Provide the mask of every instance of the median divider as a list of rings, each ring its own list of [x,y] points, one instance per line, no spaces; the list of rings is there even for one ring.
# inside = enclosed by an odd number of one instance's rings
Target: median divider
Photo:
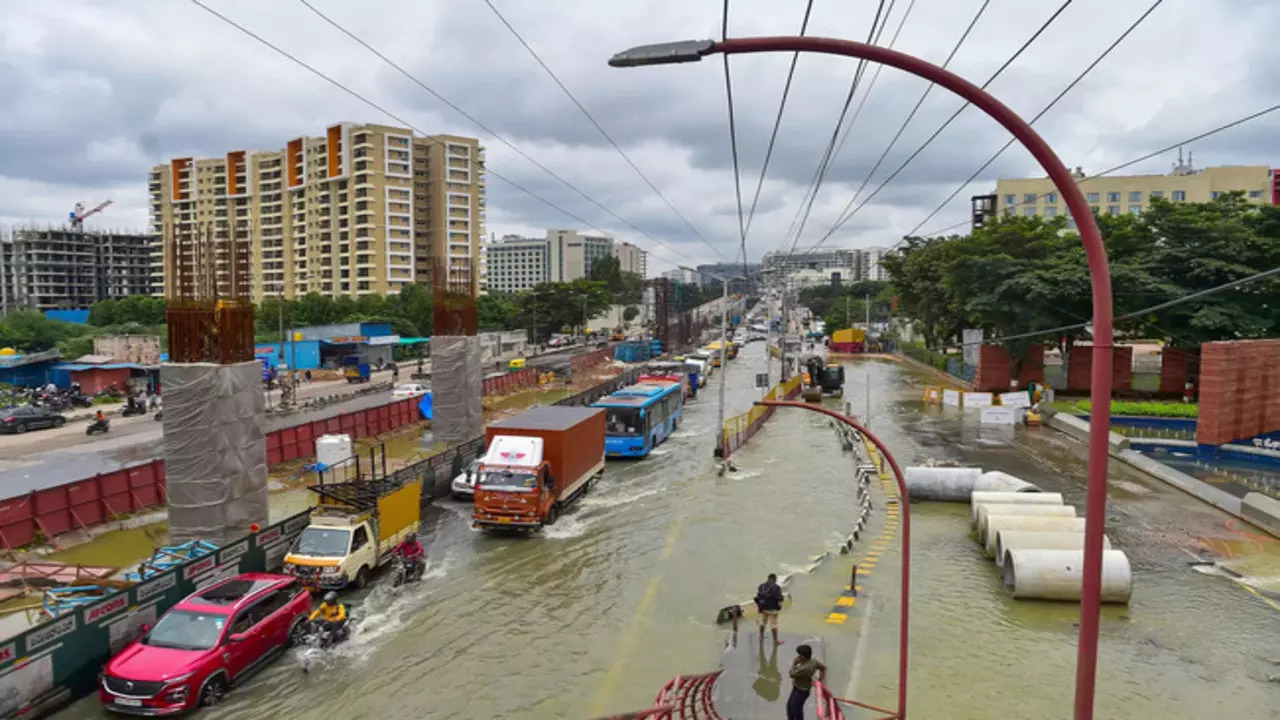
[[[726,418],[722,433],[723,454],[726,459],[735,451],[747,443],[773,414],[776,408],[753,406],[748,412]],[[801,390],[802,376],[796,376],[789,380],[774,386],[764,399],[769,400],[791,400],[798,396]]]
[[[869,463],[859,465],[857,470],[860,493],[859,523],[853,539],[860,539],[867,526],[872,503],[867,489],[873,480],[878,482],[887,504],[885,523],[866,551],[851,567],[850,582],[842,589],[826,619],[829,624],[845,624],[851,616],[855,616],[859,594],[862,588],[858,583],[859,578],[872,575],[883,553],[887,550],[899,527],[900,513],[898,490],[893,478],[886,472],[883,460],[875,446],[865,438],[861,438]]]

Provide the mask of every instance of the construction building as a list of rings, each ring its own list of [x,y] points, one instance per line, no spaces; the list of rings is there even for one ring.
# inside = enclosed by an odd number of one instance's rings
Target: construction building
[[[569,282],[589,275],[595,263],[605,257],[617,257],[621,271],[644,277],[647,272],[647,252],[630,243],[622,242],[604,236],[583,234],[573,230],[554,229],[546,231],[545,238],[528,238],[512,235],[488,243],[485,249],[487,281],[488,289],[493,292],[522,292],[546,282]]]
[[[218,158],[176,158],[151,170],[149,185],[152,230],[164,239],[151,250],[152,292],[181,298],[212,291],[219,297],[296,298],[312,292],[330,296],[396,293],[409,283],[430,284],[437,265],[454,288],[468,285],[473,293],[480,288],[479,249],[485,218],[485,154],[477,139],[448,135],[421,137],[402,127],[341,123],[327,128],[323,136],[294,138],[277,150],[233,150]],[[235,276],[248,278],[247,287],[230,287]],[[197,267],[214,268],[207,279],[195,271]],[[235,264],[246,271],[236,276],[229,270]],[[197,283],[212,283],[214,288],[196,288]]]
[[[149,293],[151,250],[157,238],[144,233],[85,231],[72,227],[16,228],[16,229],[0,240],[0,304],[5,312],[11,309],[55,310],[88,308],[97,301]]]
[[[1184,160],[1180,150],[1178,160],[1168,174],[1120,175],[1089,178],[1079,166],[1073,174],[1093,211],[1099,215],[1140,214],[1148,208],[1152,200],[1162,199],[1174,202],[1208,202],[1226,192],[1241,191],[1250,202],[1262,204],[1280,204],[1280,175],[1268,166],[1223,166],[1195,169],[1190,155]],[[973,197],[976,223],[981,225],[981,217],[991,212],[1050,218],[1070,214],[1054,183],[1048,177],[998,180],[994,195]]]

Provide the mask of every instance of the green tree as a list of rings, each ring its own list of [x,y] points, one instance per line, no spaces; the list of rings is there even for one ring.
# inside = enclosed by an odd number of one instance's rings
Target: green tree
[[[622,315],[624,322],[631,323],[635,318],[639,316],[641,312],[639,308],[635,306],[629,306],[624,309],[623,316]]]
[[[509,330],[521,327],[519,323],[520,305],[518,296],[504,293],[491,293],[477,297],[477,315],[479,328],[487,330]]]

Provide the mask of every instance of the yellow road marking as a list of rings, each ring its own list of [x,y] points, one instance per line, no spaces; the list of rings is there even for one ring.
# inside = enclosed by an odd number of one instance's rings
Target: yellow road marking
[[[847,619],[847,614],[837,613],[832,612],[827,616],[826,621],[833,624],[843,624]]]
[[[838,597],[836,605],[840,606],[849,607],[853,606],[856,602],[856,598],[849,596],[843,596],[839,598]]]

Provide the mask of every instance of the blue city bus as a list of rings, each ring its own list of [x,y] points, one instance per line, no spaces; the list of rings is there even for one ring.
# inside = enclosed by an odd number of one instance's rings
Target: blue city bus
[[[642,458],[667,439],[677,427],[682,417],[684,402],[683,386],[674,383],[645,383],[629,386],[601,399],[591,406],[606,410],[606,457],[631,457]]]

